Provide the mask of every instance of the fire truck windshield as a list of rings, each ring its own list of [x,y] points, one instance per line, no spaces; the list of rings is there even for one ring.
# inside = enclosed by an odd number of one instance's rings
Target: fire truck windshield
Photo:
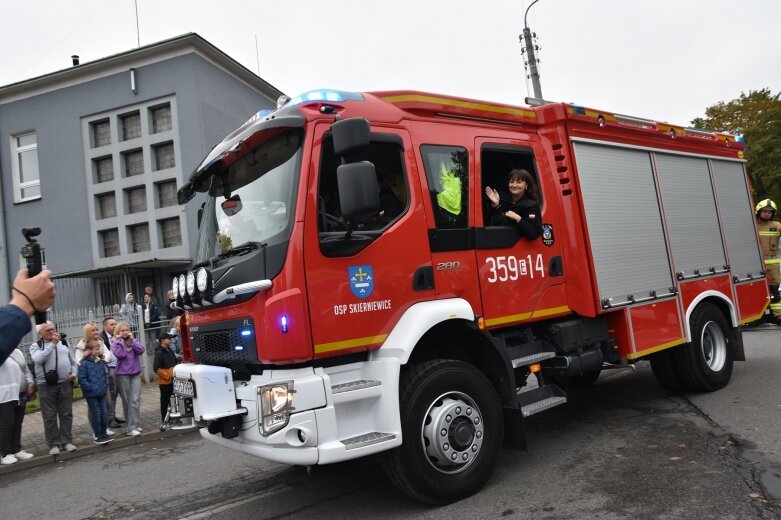
[[[226,253],[247,243],[265,243],[270,245],[287,240],[290,231],[294,208],[294,188],[297,184],[300,168],[301,147],[303,139],[303,129],[291,129],[262,143],[225,169],[214,173],[209,180],[209,197],[204,207],[195,262],[197,264]]]

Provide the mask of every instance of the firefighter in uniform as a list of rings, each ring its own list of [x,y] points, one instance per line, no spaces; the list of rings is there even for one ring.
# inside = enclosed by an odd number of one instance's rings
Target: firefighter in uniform
[[[781,222],[774,219],[778,207],[771,199],[764,199],[756,205],[757,228],[764,258],[765,269],[771,290],[770,317],[774,324],[781,325],[781,298],[779,298],[779,284],[781,284],[781,257],[779,257],[779,237],[781,237]]]

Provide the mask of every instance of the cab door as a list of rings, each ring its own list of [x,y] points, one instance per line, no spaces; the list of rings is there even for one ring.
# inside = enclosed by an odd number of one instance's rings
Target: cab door
[[[410,172],[414,158],[409,135],[403,130],[372,127],[371,145],[351,154],[350,162],[364,160],[374,163],[379,185],[379,207],[376,214],[349,221],[341,215],[336,170],[341,160],[334,153],[329,124],[323,123],[315,128],[313,153],[310,170],[306,212],[304,258],[314,353],[315,359],[379,348],[401,316],[410,306],[418,301],[433,299],[433,287],[421,283],[416,273],[431,269],[431,257],[428,246],[425,218],[421,206],[420,184]]]
[[[561,254],[561,245],[557,238],[559,223],[557,208],[558,195],[555,179],[544,161],[539,161],[540,149],[536,142],[485,137],[476,139],[475,148],[478,184],[475,205],[477,209],[475,235],[475,244],[485,324],[489,328],[517,324],[569,313],[563,283],[565,268]],[[517,229],[507,226],[492,226],[490,202],[485,195],[485,187],[490,186],[500,192],[506,191],[509,172],[514,169],[526,169],[537,182],[540,199],[543,235],[533,240],[521,236]]]

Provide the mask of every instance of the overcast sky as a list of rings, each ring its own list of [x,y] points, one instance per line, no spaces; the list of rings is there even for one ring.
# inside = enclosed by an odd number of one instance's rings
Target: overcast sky
[[[289,96],[320,87],[365,91],[403,89],[435,92],[522,105],[528,93],[518,36],[522,31],[524,12],[533,0],[333,0],[327,1],[137,0],[141,46],[194,31]],[[714,102],[736,98],[741,92],[769,87],[775,94],[781,90],[781,0],[541,0],[530,9],[527,23],[538,36],[542,91],[545,99],[570,102],[614,112],[686,125]],[[137,47],[134,0],[5,0],[0,25],[0,86],[70,67],[70,54],[79,54],[83,63]]]

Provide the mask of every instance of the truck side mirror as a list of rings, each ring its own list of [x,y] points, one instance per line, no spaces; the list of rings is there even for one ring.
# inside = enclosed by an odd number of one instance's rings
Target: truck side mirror
[[[366,160],[353,163],[340,165],[337,169],[337,181],[342,215],[348,218],[369,216],[376,214],[379,208],[379,189],[374,164]]]
[[[369,123],[366,119],[360,118],[352,118],[338,121],[332,125],[332,131],[334,150],[336,155],[341,157],[353,151],[369,145],[371,139],[371,135]]]

